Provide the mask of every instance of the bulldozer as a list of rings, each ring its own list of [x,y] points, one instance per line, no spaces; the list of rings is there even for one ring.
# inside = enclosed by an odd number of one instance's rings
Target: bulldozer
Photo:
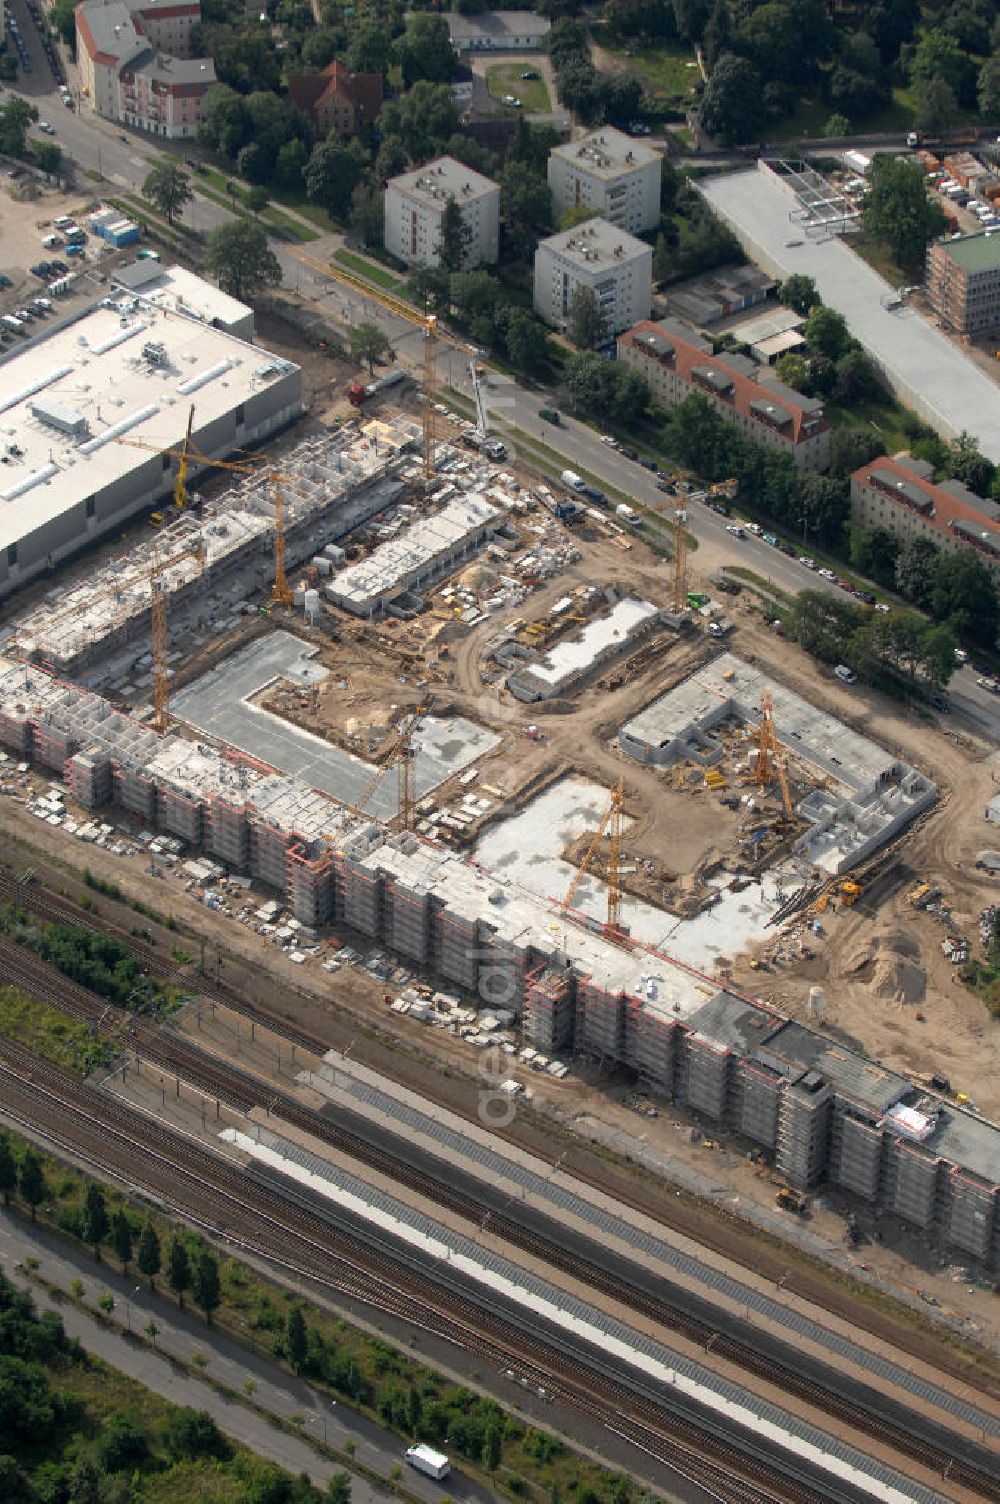
[[[782,1209],[790,1211],[800,1216],[806,1215],[808,1208],[808,1198],[800,1191],[790,1186],[783,1186],[778,1190],[775,1200],[776,1205]]]

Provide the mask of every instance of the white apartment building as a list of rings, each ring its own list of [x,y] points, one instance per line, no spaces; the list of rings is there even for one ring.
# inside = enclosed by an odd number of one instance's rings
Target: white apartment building
[[[444,156],[390,180],[384,194],[384,241],[386,250],[408,265],[439,266],[442,216],[450,200],[454,200],[471,235],[463,269],[496,262],[498,255],[499,215],[499,185],[451,157]]]
[[[566,326],[572,296],[579,285],[592,289],[604,316],[605,333],[608,338],[649,317],[651,307],[652,251],[649,245],[597,218],[539,242],[534,261],[534,310],[546,323],[562,329]]]
[[[557,217],[569,210],[583,206],[615,226],[632,234],[639,234],[655,227],[660,215],[661,155],[643,143],[612,127],[603,127],[578,140],[568,142],[553,149],[548,160],[548,180]]]

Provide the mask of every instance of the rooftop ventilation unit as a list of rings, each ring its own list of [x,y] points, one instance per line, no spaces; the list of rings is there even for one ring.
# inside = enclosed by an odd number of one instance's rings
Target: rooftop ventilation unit
[[[29,403],[29,410],[34,417],[44,424],[76,439],[83,438],[89,429],[86,417],[72,409],[42,396]]]
[[[168,362],[168,356],[166,348],[162,343],[149,341],[143,345],[141,352],[144,359],[152,366],[166,366]]]

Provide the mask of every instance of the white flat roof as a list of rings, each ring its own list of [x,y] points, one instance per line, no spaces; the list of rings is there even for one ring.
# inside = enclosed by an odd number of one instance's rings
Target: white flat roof
[[[599,217],[595,217],[570,229],[559,232],[540,241],[538,249],[544,248],[583,267],[607,266],[612,267],[627,264],[634,259],[651,256],[651,249],[647,243]]]
[[[568,142],[555,147],[550,154],[564,160],[598,178],[609,179],[638,170],[652,162],[660,162],[662,154],[637,139],[613,127],[602,127],[575,141]]]
[[[188,314],[209,323],[217,319],[224,325],[234,325],[254,316],[251,308],[185,268],[177,265],[165,266],[153,261],[145,260],[136,262],[134,267],[117,268],[112,274],[114,282],[127,290],[125,296],[136,296],[158,308]]]
[[[454,549],[467,534],[500,517],[500,512],[476,492],[452,499],[442,510],[411,525],[397,537],[382,544],[367,558],[336,573],[327,588],[328,596],[336,601],[349,601],[359,605],[378,601],[395,588],[404,588],[408,579],[433,559]]]
[[[658,608],[647,601],[629,597],[616,603],[609,614],[586,623],[580,632],[553,645],[539,662],[532,663],[521,672],[551,686],[584,671],[609,648],[625,642],[647,619],[658,615]]]
[[[114,308],[97,306],[64,327],[43,333],[0,362],[0,452],[8,462],[0,468],[0,548],[6,547],[149,463],[153,453],[183,444],[190,405],[195,404],[194,432],[200,431],[295,367],[232,335],[174,313],[138,311],[126,319]],[[88,431],[81,441],[32,416],[31,405],[40,396],[85,418]],[[150,343],[164,347],[164,363],[155,364],[143,357],[143,347]],[[6,451],[12,442],[24,452],[16,459]],[[116,433],[143,446],[115,442]]]
[[[398,190],[432,208],[442,210],[449,197],[454,197],[460,206],[500,191],[498,184],[452,157],[442,156],[413,171],[402,174],[390,180],[388,186]]]

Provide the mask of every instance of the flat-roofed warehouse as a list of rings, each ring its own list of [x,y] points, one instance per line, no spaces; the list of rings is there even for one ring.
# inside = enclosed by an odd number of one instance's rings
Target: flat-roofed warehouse
[[[155,311],[141,305],[126,309],[111,299],[41,333],[0,360],[0,598],[168,496],[174,484],[178,462],[161,451],[181,448],[192,403],[194,447],[213,460],[260,442],[302,414],[300,368],[224,331],[166,308]]]

